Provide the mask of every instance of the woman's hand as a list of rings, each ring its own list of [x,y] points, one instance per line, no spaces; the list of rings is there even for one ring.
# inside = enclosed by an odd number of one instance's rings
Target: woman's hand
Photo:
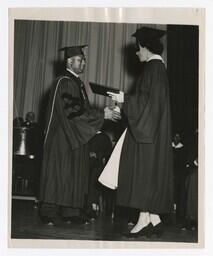
[[[124,92],[122,91],[120,91],[118,95],[118,93],[107,92],[107,93],[112,99],[113,100],[117,102],[122,103],[124,102]]]

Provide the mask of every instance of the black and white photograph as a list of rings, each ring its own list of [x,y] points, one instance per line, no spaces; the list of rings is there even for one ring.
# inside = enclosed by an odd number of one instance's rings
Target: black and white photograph
[[[203,137],[203,119],[199,117],[203,110],[199,98],[203,92],[203,75],[201,71],[200,46],[203,27],[199,22],[175,22],[167,22],[163,19],[156,22],[152,15],[157,11],[151,12],[149,22],[134,18],[134,9],[127,16],[133,18],[119,21],[113,18],[107,21],[82,18],[82,14],[87,18],[87,12],[106,14],[107,8],[88,10],[81,8],[79,19],[50,18],[10,16],[12,41],[10,41],[12,49],[11,55],[12,73],[11,153],[8,157],[11,161],[9,194],[10,206],[10,227],[9,238],[11,242],[16,241],[60,241],[125,242],[125,246],[146,242],[150,247],[157,243],[195,246],[201,244],[203,233],[204,212],[202,207],[204,199],[202,187],[203,183],[200,161],[201,133]],[[122,16],[122,8],[108,11],[112,17]],[[203,14],[202,9],[189,9],[186,13],[193,13]],[[165,9],[165,14],[170,11]]]

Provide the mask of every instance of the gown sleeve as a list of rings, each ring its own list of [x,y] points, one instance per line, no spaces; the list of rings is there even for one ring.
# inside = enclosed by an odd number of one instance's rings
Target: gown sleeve
[[[56,112],[68,141],[72,149],[76,149],[87,143],[96,133],[101,127],[103,122],[104,117],[103,113],[89,107],[88,106],[81,97],[78,86],[77,84],[73,84],[69,79],[62,79],[58,87],[56,99],[56,103],[55,108],[56,108]]]
[[[144,72],[143,77],[139,78],[137,85],[137,92],[133,95],[127,95],[125,98],[124,108],[124,112],[127,117],[131,133],[133,134],[133,136],[138,143],[154,143],[161,120],[161,117],[165,108],[166,94],[167,77],[166,72],[161,68],[157,68],[154,66],[150,65]]]

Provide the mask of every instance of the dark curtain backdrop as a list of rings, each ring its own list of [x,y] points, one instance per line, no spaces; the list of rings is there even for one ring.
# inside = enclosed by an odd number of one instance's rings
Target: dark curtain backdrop
[[[139,26],[143,24],[134,24],[74,22],[15,20],[14,49],[14,118],[18,116],[24,117],[28,111],[34,111],[36,115],[36,120],[42,120],[45,114],[48,92],[56,76],[59,75],[63,68],[63,53],[58,51],[59,48],[66,46],[88,44],[87,55],[87,66],[82,78],[86,85],[91,81],[118,88],[126,92],[130,90],[136,76],[137,70],[139,63],[135,54],[135,49],[132,47],[135,41],[131,36]],[[94,95],[87,85],[88,94],[92,104],[101,108],[106,105],[112,104],[109,98]],[[155,27],[166,30],[166,25],[144,25],[146,26]],[[165,49],[162,57],[167,60],[167,54]],[[166,36],[164,37],[163,42],[166,50]]]
[[[183,138],[188,138],[197,127],[198,129],[198,72],[199,62],[198,58],[199,54],[199,45],[198,47],[199,39],[199,33],[198,26],[180,25],[167,25],[167,68],[170,84],[171,100],[173,131],[174,133],[177,132],[181,134]]]

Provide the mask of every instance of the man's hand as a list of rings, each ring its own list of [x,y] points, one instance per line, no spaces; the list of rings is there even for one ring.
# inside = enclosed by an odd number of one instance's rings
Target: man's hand
[[[104,118],[107,119],[111,120],[115,122],[116,122],[121,119],[121,115],[120,112],[115,109],[115,107],[106,107],[104,110]]]
[[[119,102],[119,103],[123,103],[124,101],[124,92],[122,91],[120,91],[118,95],[118,93],[107,92],[107,93],[112,99],[113,100]]]

